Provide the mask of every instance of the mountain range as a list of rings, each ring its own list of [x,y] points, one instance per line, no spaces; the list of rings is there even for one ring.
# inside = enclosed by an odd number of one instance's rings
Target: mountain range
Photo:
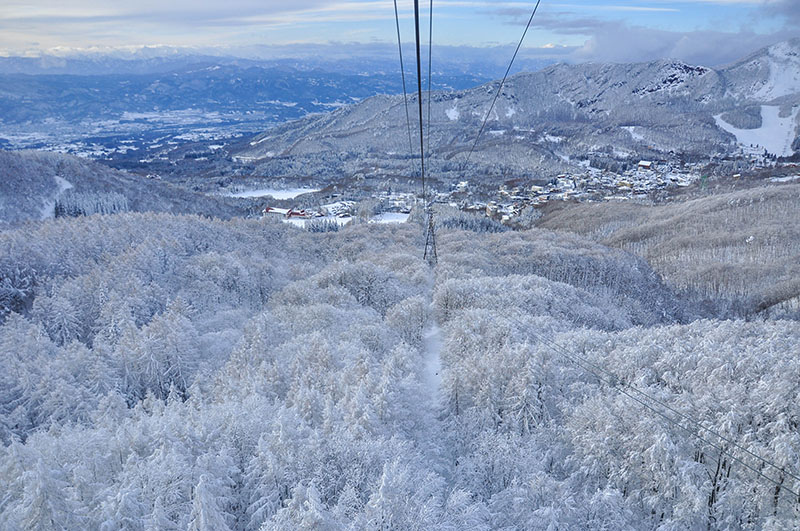
[[[478,175],[540,176],[584,169],[588,166],[608,167],[645,158],[673,163],[695,162],[724,157],[747,157],[754,153],[788,157],[800,149],[797,114],[800,109],[800,38],[767,47],[735,63],[718,69],[669,60],[630,64],[587,63],[575,65],[559,64],[511,77],[505,82],[472,157],[467,156],[499,85],[499,80],[467,90],[433,93],[429,110],[423,94],[424,116],[430,116],[429,135],[426,140],[430,172],[451,181],[468,171]],[[237,159],[251,164],[254,174],[283,175],[289,170],[310,175],[355,175],[380,169],[387,175],[413,172],[414,164],[408,160],[410,152],[419,155],[418,140],[409,141],[403,97],[380,95],[326,114],[310,116],[272,129],[230,150]],[[412,136],[417,135],[416,95],[409,100]]]

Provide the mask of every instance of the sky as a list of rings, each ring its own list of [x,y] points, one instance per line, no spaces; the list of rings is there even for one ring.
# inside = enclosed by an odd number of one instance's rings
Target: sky
[[[68,54],[80,50],[104,51],[152,46],[240,49],[257,46],[285,51],[297,47],[333,43],[354,54],[396,42],[393,2],[384,0],[158,0],[133,0],[126,2],[98,0],[46,0],[3,0],[0,6],[0,55]],[[526,35],[525,52],[528,56],[556,57],[568,61],[631,61],[670,57],[713,66],[739,57],[761,46],[800,35],[800,0],[572,0],[556,1],[542,0],[530,32]],[[434,0],[433,46],[488,49],[517,43],[535,2],[508,1]],[[398,0],[403,42],[413,38],[413,1]],[[428,0],[422,0],[423,32],[427,35]]]

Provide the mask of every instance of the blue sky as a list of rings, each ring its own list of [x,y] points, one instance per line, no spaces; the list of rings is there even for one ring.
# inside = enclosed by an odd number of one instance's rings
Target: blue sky
[[[72,0],[66,6],[59,0],[3,0],[0,10],[0,53],[6,55],[33,54],[90,48],[97,49],[144,46],[233,47],[319,43],[345,43],[355,51],[359,45],[391,44],[395,41],[392,0],[225,0],[191,0],[110,2],[106,0]],[[667,0],[615,1],[587,0],[543,1],[527,40],[528,54],[563,55],[566,60],[641,60],[669,56],[712,64],[784,38],[800,35],[800,0],[717,0],[676,2]],[[436,44],[470,47],[486,47],[510,44],[517,41],[534,3],[521,1],[434,0],[434,38]],[[405,41],[412,37],[412,1],[399,0]],[[427,14],[428,2],[421,0],[423,13]]]

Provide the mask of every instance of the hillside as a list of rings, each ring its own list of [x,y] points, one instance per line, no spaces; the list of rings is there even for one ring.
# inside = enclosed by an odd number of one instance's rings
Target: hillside
[[[623,203],[551,205],[537,223],[539,227],[584,235],[606,245],[626,250],[642,257],[671,285],[691,298],[711,301],[735,315],[772,315],[797,317],[800,313],[800,227],[797,222],[800,217],[800,184],[774,184],[739,191],[709,195],[700,198],[657,206],[651,206]]]
[[[74,203],[78,200],[91,203],[118,202],[118,210],[194,213],[227,218],[245,213],[247,207],[231,198],[218,198],[190,192],[163,182],[142,177],[111,169],[100,164],[68,155],[43,152],[10,152],[0,150],[0,223],[17,223],[28,220],[46,219],[54,216],[57,200]]]

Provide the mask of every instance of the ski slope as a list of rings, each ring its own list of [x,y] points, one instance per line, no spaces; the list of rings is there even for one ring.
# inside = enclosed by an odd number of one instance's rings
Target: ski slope
[[[739,129],[726,122],[718,115],[714,117],[718,127],[734,135],[738,143],[744,146],[754,145],[766,149],[769,153],[781,156],[789,156],[793,153],[791,146],[795,136],[799,107],[795,107],[787,117],[779,117],[779,106],[761,105],[762,126],[754,129]]]

